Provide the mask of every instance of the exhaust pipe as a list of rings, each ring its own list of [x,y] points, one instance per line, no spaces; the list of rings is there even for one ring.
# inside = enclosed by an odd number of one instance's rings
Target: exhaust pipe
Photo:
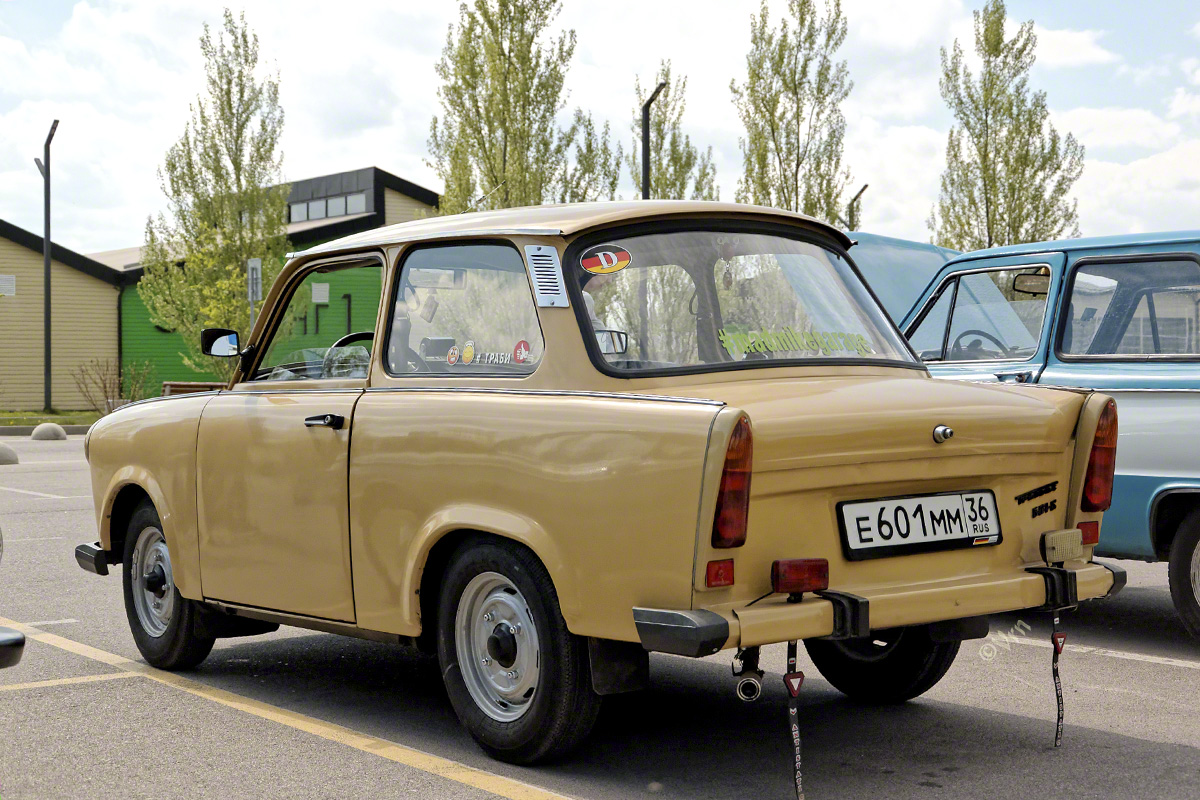
[[[745,702],[753,702],[760,698],[762,690],[761,680],[756,676],[749,676],[741,679],[736,686],[736,692],[739,699]]]

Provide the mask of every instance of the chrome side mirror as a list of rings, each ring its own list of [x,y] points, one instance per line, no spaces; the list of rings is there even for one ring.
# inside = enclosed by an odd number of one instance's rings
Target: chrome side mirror
[[[237,332],[227,329],[214,328],[203,330],[201,334],[201,350],[204,354],[216,357],[232,357],[240,355],[239,336]]]
[[[628,334],[624,331],[600,329],[595,331],[596,337],[601,349],[601,352],[607,354],[626,354],[628,347]]]

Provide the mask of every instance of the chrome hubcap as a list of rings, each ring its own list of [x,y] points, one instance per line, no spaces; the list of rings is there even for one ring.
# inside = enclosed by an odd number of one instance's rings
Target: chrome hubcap
[[[175,603],[175,593],[169,553],[162,531],[155,527],[147,527],[140,532],[132,555],[131,572],[133,603],[141,626],[148,635],[158,638],[164,635],[173,615]]]
[[[1190,574],[1191,585],[1198,605],[1200,605],[1200,544],[1199,542],[1194,550],[1191,561]]]
[[[540,671],[540,652],[537,631],[525,599],[509,579],[497,573],[487,572],[474,577],[464,589],[456,614],[455,631],[456,653],[465,684],[473,700],[490,717],[501,722],[514,722],[527,712],[536,692]]]

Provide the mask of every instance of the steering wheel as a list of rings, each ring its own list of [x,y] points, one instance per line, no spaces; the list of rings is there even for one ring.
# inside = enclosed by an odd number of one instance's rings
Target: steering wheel
[[[959,343],[966,337],[972,335],[979,336],[989,340],[996,345],[1006,358],[1012,358],[1013,354],[1006,345],[995,336],[984,331],[976,329],[968,329],[957,335],[951,346],[951,352],[960,354],[964,351]]]
[[[374,331],[361,331],[348,334],[340,338],[331,345],[330,350],[341,347],[344,347],[355,342],[364,341],[374,341]]]

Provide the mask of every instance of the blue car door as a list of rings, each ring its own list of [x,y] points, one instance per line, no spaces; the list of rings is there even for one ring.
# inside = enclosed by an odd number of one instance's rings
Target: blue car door
[[[961,260],[946,266],[938,283],[910,314],[902,329],[935,378],[994,382],[999,381],[1029,383],[1037,381],[1046,365],[1048,332],[1052,324],[1054,303],[1060,290],[1064,255],[1060,252]]]

